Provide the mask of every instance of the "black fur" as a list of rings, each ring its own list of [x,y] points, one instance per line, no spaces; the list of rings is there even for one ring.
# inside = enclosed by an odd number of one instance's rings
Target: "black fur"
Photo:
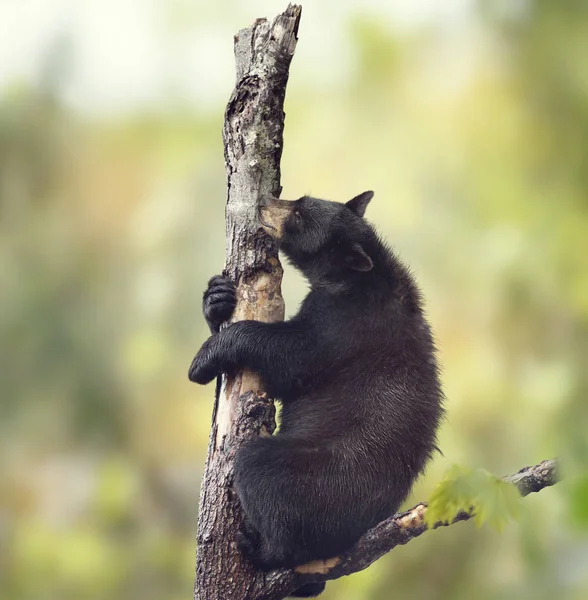
[[[267,393],[283,402],[279,433],[269,437],[259,437],[238,451],[235,462],[235,485],[247,519],[239,544],[254,563],[263,568],[292,567],[312,560],[330,558],[348,549],[362,534],[397,510],[434,451],[436,433],[442,414],[442,395],[431,332],[423,314],[419,292],[409,272],[377,236],[362,216],[373,193],[367,192],[344,204],[304,197],[290,204],[280,237],[280,249],[308,279],[311,289],[296,316],[283,323],[236,322],[208,339],[194,359],[189,374],[191,380],[204,385],[221,373],[247,368],[260,374]],[[212,278],[204,303],[205,317],[215,332],[234,306],[234,286],[226,279]],[[296,593],[320,593],[323,589],[312,585]],[[271,214],[272,206],[267,205],[261,217]]]
[[[294,597],[313,597],[317,596],[323,592],[326,586],[325,582],[320,582],[318,583],[313,583],[307,584],[299,588],[291,595]]]
[[[212,333],[218,332],[221,324],[229,319],[233,312],[236,302],[235,285],[231,280],[221,276],[215,276],[209,282],[203,297],[203,312],[208,325]]]

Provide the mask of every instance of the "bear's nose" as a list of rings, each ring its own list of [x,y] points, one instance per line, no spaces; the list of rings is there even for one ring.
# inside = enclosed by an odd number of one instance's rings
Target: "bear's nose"
[[[261,194],[259,198],[259,205],[262,206],[267,206],[273,201],[277,199],[270,194]]]

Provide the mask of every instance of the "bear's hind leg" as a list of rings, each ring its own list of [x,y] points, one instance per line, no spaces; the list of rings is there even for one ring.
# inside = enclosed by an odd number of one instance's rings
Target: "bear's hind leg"
[[[317,583],[313,583],[307,584],[298,589],[290,595],[293,597],[299,597],[304,598],[317,596],[322,593],[325,589],[326,585],[324,582],[319,582]]]
[[[237,535],[237,546],[249,562],[250,562],[256,567],[265,570],[269,570],[281,566],[281,561],[272,556],[268,551],[268,545],[263,543],[261,535],[249,521],[245,518]],[[315,597],[324,591],[325,587],[325,582],[306,584],[291,594],[292,597]]]
[[[277,555],[268,542],[249,520],[245,518],[237,535],[237,546],[248,561],[258,568],[267,571],[283,565],[283,558],[281,554]]]
[[[252,523],[245,517],[237,534],[237,546],[241,553],[251,562],[255,564],[258,556],[261,544],[261,536],[259,531],[255,529]]]

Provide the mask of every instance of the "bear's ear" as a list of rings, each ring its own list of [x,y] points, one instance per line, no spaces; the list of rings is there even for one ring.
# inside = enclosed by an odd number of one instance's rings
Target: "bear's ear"
[[[351,269],[363,272],[370,271],[373,267],[373,263],[371,259],[359,243],[353,243],[345,258],[345,264]]]
[[[349,208],[359,216],[362,217],[364,216],[367,206],[374,195],[374,191],[366,191],[352,199],[345,204]]]

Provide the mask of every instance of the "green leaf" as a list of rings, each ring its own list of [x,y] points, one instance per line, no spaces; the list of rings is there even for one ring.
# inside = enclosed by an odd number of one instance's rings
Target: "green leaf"
[[[487,523],[495,529],[500,532],[509,520],[518,516],[520,507],[520,494],[515,486],[501,479],[482,469],[471,469],[454,465],[448,472],[444,478],[437,486],[429,500],[429,507],[424,520],[429,528],[438,522],[448,523],[452,521],[460,511],[474,512],[477,527]]]

